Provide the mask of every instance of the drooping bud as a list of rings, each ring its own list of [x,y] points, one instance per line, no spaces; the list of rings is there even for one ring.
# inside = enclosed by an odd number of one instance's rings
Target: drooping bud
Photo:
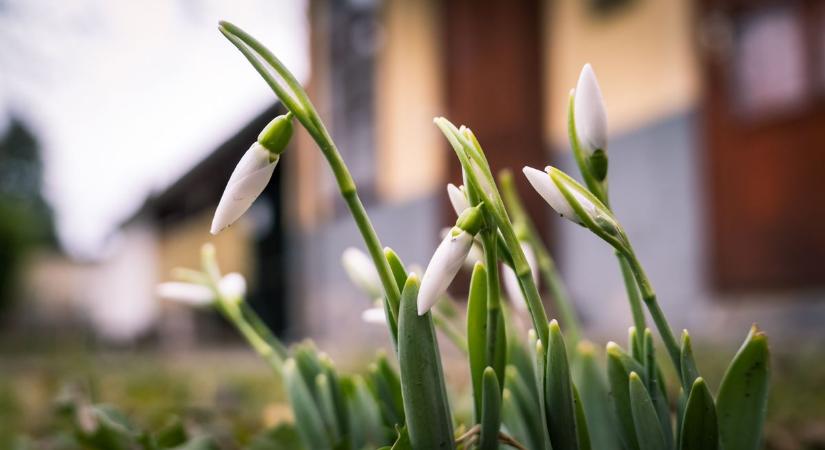
[[[269,182],[282,152],[284,151],[292,136],[292,112],[275,118],[262,130],[257,139],[242,157],[232,173],[216,210],[210,230],[211,234],[215,235],[239,219],[263,191]]]
[[[348,247],[342,254],[341,263],[350,279],[357,287],[372,298],[382,297],[383,290],[380,277],[370,257],[359,249],[352,247]]]
[[[527,311],[527,304],[522,292],[518,278],[515,272],[508,266],[502,263],[501,269],[503,284],[508,297],[515,307],[523,311]],[[535,255],[530,245],[526,242],[522,241],[520,245],[526,260],[530,268],[534,283],[537,285],[539,281],[539,277],[538,266]]]
[[[458,272],[472,247],[473,241],[473,234],[456,226],[450,230],[435,251],[423,276],[417,300],[417,314],[422,315],[429,311],[439,298],[446,290]]]
[[[463,185],[458,187],[451,183],[448,183],[447,188],[448,196],[452,206],[455,211],[457,216],[460,216],[463,211],[470,207],[469,203],[466,196]]]

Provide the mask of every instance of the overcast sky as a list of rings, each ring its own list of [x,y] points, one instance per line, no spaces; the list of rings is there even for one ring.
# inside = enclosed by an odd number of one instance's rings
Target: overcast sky
[[[151,192],[169,185],[274,100],[274,96],[236,49],[217,31],[217,20],[226,19],[240,25],[272,49],[302,81],[308,74],[306,7],[303,0],[72,0],[0,0],[0,126],[6,126],[9,110],[21,116],[40,139],[45,165],[46,195],[55,209],[60,236],[67,249],[75,256],[92,257],[99,254],[113,228],[137,209]]]

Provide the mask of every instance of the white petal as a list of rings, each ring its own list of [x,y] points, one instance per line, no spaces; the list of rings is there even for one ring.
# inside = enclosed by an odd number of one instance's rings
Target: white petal
[[[581,223],[575,211],[547,173],[530,167],[524,167],[523,172],[530,183],[543,199],[558,213],[562,216],[577,223]]]
[[[219,282],[219,289],[225,300],[236,301],[242,300],[246,293],[246,280],[241,274],[235,272],[225,275]]]
[[[470,250],[467,255],[463,263],[463,267],[471,271],[477,262],[482,260],[484,256],[483,253],[483,248],[478,239],[474,239],[473,243]]]
[[[521,290],[519,281],[514,271],[509,266],[502,264],[501,269],[504,287],[508,297],[513,304],[519,309],[523,311],[527,310],[527,306],[526,301]],[[520,244],[526,260],[531,269],[534,283],[538,284],[539,273],[535,255],[530,245],[525,242]]]
[[[205,286],[196,284],[180,282],[166,282],[158,285],[156,289],[157,295],[162,298],[194,306],[205,306],[211,304],[214,300],[213,292]]]
[[[585,64],[580,74],[575,91],[574,106],[574,115],[576,131],[582,149],[588,155],[597,149],[607,150],[607,117],[601,91],[594,72],[590,64]]]
[[[214,216],[210,232],[214,235],[238,220],[265,188],[269,182],[279,159],[276,155],[270,161],[270,153],[259,145],[254,145],[246,153],[234,170],[220,200]],[[265,161],[261,158],[265,156]]]
[[[455,211],[457,216],[460,216],[462,212],[470,206],[462,186],[458,187],[451,183],[446,186],[451,204]]]
[[[342,253],[341,262],[351,281],[360,289],[371,297],[380,297],[384,293],[379,275],[372,261],[368,255],[357,248],[349,247]]]
[[[418,295],[417,301],[418,315],[424,315],[445,291],[456,275],[471,248],[473,241],[473,236],[462,230],[455,228],[453,229],[460,231],[455,235],[451,232],[443,239],[434,253],[422,278],[421,285]]]
[[[361,318],[365,323],[376,324],[386,324],[386,316],[383,308],[375,307],[362,311]]]

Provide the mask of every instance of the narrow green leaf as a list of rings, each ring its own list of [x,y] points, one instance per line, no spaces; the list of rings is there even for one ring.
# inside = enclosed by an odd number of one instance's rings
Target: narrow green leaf
[[[501,419],[501,396],[500,386],[494,369],[488,366],[484,371],[483,376],[482,417],[480,434],[479,449],[484,450],[494,450],[498,448],[498,437]]]
[[[645,365],[647,382],[646,386],[660,422],[661,429],[667,445],[666,449],[671,449],[673,445],[673,434],[671,416],[667,397],[667,393],[661,373],[656,361],[655,351],[655,347],[651,330],[646,328],[643,336],[645,355]]]
[[[628,347],[630,350],[630,356],[637,361],[644,364],[645,358],[645,353],[642,344],[643,342],[639,335],[638,337],[638,332],[635,326],[631,326],[628,330]]]
[[[629,389],[632,417],[640,450],[660,450],[668,448],[657,414],[643,381],[636,372],[631,372],[629,376]]]
[[[541,340],[537,338],[537,333],[530,329],[530,340],[534,343],[536,359],[536,372],[535,377],[537,384],[538,396],[537,396],[540,408],[540,414],[542,426],[546,439],[547,448],[553,449],[552,447],[547,426],[547,404],[545,396],[546,362],[547,358],[545,350]]]
[[[540,410],[541,406],[535,393],[535,389],[531,389],[522,377],[522,374],[513,366],[508,366],[505,372],[505,388],[510,391],[514,402],[519,409],[529,435],[529,440],[520,439],[521,442],[530,443],[529,448],[540,449],[549,447],[549,438],[546,427],[546,422],[542,420]],[[534,380],[534,376],[531,372],[530,379]]]
[[[467,310],[467,338],[471,380],[473,391],[475,418],[476,423],[480,423],[481,419],[482,389],[482,380],[485,364],[487,309],[486,311],[487,293],[487,274],[485,266],[480,262],[475,264],[471,278]]]
[[[618,450],[620,446],[619,439],[610,408],[608,391],[603,374],[595,359],[595,351],[592,344],[587,341],[580,341],[577,347],[577,355],[574,366],[574,382],[578,386],[593,448],[600,450]]]
[[[384,253],[394,278],[400,290],[402,291],[407,278],[407,272],[405,266],[400,257],[393,249],[386,247]]]
[[[377,397],[379,398],[385,415],[387,424],[391,426],[401,426],[405,423],[400,380],[397,374],[390,364],[385,354],[380,352],[377,361],[371,365],[370,370],[376,390]]]
[[[316,377],[315,385],[318,396],[318,401],[317,405],[332,442],[337,442],[340,438],[342,429],[339,425],[336,414],[332,390],[328,379],[326,375],[322,373]]]
[[[682,424],[680,450],[717,450],[719,446],[717,415],[712,396],[703,378],[699,377],[694,382],[686,404],[684,420]]]
[[[682,382],[682,387],[685,392],[690,392],[692,388],[694,381],[700,376],[695,361],[692,348],[690,336],[687,330],[683,330],[681,342],[680,361],[680,375]]]
[[[317,393],[315,390],[315,380],[318,374],[322,373],[322,367],[318,358],[317,349],[311,340],[306,340],[295,346],[293,353],[293,358],[299,374],[301,375],[305,384],[309,389],[315,399],[317,399]]]
[[[549,333],[548,337],[549,347],[547,354],[545,389],[546,410],[550,439],[553,447],[560,449],[579,449],[576,425],[572,386],[566,350],[562,334],[557,321],[553,320],[549,325]]]
[[[531,393],[533,398],[537,395],[535,379],[535,373],[533,352],[534,346],[527,347],[528,343],[520,335],[521,331],[516,329],[519,327],[507,327],[508,334],[507,341],[507,354],[508,366],[513,366],[513,370],[516,370]],[[505,323],[513,323],[508,314],[505,314]],[[505,368],[505,378],[509,369]]]
[[[717,397],[717,410],[721,443],[723,450],[754,450],[760,448],[767,403],[770,369],[769,350],[766,336],[753,325],[742,346],[734,357],[722,380]]]
[[[502,405],[501,409],[502,417],[502,423],[507,433],[520,442],[526,444],[526,448],[537,449],[544,448],[535,445],[531,436],[533,431],[527,424],[526,418],[509,388],[505,387],[502,393]]]
[[[591,450],[591,442],[589,432],[588,422],[587,422],[579,392],[575,384],[572,384],[576,418],[576,427],[578,434],[579,449],[584,450]]]
[[[332,360],[328,355],[321,353],[319,356],[319,360],[322,370],[329,382],[329,386],[332,398],[335,415],[341,433],[345,433],[350,427],[346,400],[341,388],[339,376]]]
[[[374,447],[382,445],[391,441],[387,433],[390,429],[384,427],[381,418],[380,408],[375,397],[371,393],[362,377],[358,376],[354,376],[352,380],[354,388],[354,403],[359,416],[353,417],[353,422],[357,422],[358,426],[362,427],[367,445]]]
[[[418,317],[416,302],[420,283],[416,275],[412,274],[408,279],[402,292],[399,319],[399,356],[402,393],[408,433],[413,447],[417,449],[454,449],[452,418],[449,407],[436,337],[430,313]]]
[[[630,372],[623,363],[627,360],[632,360],[632,358],[622,358],[622,352],[618,345],[610,341],[607,345],[607,366],[608,378],[610,389],[610,401],[613,406],[614,412],[614,416],[617,420],[620,438],[623,448],[630,450],[639,450],[639,446],[634,425],[631,408],[628,378]]]
[[[307,448],[318,449],[332,449],[323,420],[303,376],[300,372],[294,358],[289,358],[284,365],[284,379],[286,392],[292,408],[299,434]]]
[[[679,389],[679,395],[677,400],[676,423],[676,441],[675,446],[677,449],[681,448],[682,432],[684,414],[687,402],[687,395],[681,387]]]

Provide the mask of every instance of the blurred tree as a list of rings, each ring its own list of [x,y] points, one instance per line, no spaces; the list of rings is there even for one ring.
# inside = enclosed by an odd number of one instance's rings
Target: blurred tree
[[[39,246],[56,247],[56,242],[51,209],[42,194],[42,164],[39,153],[39,146],[35,137],[20,120],[12,117],[0,141],[0,316],[7,309],[15,294],[19,279],[21,265],[30,250]]]

